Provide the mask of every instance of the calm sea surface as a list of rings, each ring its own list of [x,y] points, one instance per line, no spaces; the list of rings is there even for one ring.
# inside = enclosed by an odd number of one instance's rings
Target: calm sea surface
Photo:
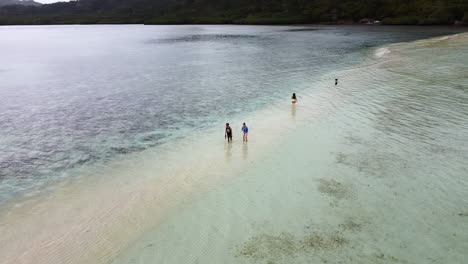
[[[463,264],[467,262],[468,210],[468,36],[461,28],[427,27],[321,26],[68,26],[0,27],[0,263],[113,263],[118,264],[165,263],[260,263],[264,264],[349,263],[369,264],[412,263]],[[234,130],[234,143],[223,143],[223,125],[230,121]],[[241,143],[240,126],[243,121],[250,127],[249,143]],[[291,107],[290,98],[294,91],[298,96],[298,104]]]
[[[311,82],[325,73],[352,66],[363,61],[369,48],[384,44],[408,41],[453,33],[455,28],[340,27],[182,26],[40,26],[36,27],[0,27],[0,201],[4,201],[12,196],[29,188],[62,177],[88,166],[108,161],[121,155],[154,147],[164,142],[187,136],[194,131],[222,123],[233,115],[253,111],[279,99],[288,98],[292,92],[300,92],[311,87]]]

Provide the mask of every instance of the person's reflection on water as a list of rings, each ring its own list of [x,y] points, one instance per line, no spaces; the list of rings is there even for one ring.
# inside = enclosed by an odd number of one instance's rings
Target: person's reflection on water
[[[293,104],[291,106],[291,115],[294,119],[296,115],[296,106],[297,105]]]
[[[295,93],[294,92],[291,98],[292,102],[291,109],[291,114],[294,119],[296,115],[296,109],[297,97]]]
[[[225,160],[226,162],[230,162],[232,157],[232,144],[228,142],[229,143],[225,143],[224,147],[225,153],[224,152],[225,156]]]
[[[244,142],[242,145],[242,157],[245,161],[248,157],[248,142]]]

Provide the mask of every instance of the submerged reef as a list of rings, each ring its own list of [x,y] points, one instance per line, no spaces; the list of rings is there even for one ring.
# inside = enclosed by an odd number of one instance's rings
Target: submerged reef
[[[329,179],[320,179],[318,188],[319,192],[326,194],[332,197],[341,200],[339,199],[344,199],[352,197],[352,189],[351,185],[341,183],[332,179],[328,180]]]
[[[348,240],[343,237],[341,231],[335,231],[331,233],[327,233],[313,232],[302,237],[297,237],[288,233],[281,233],[278,235],[260,234],[251,238],[241,246],[238,252],[238,256],[246,257],[256,261],[266,261],[266,263],[275,263],[275,261],[285,261],[301,255],[316,251],[326,251],[335,250],[347,244]]]
[[[360,221],[354,218],[347,218],[340,224],[336,226],[316,226],[312,228],[306,225],[304,233],[299,235],[285,232],[273,234],[261,233],[251,237],[242,244],[236,247],[237,250],[236,257],[242,259],[244,263],[286,264],[301,263],[341,263],[384,264],[395,263],[404,264],[409,262],[393,256],[377,248],[366,250],[359,250],[362,246],[362,232],[369,223],[365,218]]]

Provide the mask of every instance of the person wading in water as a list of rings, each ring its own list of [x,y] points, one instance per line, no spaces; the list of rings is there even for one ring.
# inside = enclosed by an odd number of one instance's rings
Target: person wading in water
[[[292,104],[296,104],[297,100],[296,95],[294,92],[291,99],[292,99]]]
[[[248,126],[247,128],[246,123],[243,123],[243,125],[241,129],[243,132],[243,141],[246,142],[248,141]]]
[[[232,142],[232,130],[229,124],[230,123],[226,123],[225,132],[225,140],[227,137],[228,142]]]

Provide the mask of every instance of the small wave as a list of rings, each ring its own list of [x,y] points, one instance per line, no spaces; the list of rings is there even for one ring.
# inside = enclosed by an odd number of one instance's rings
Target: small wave
[[[442,37],[438,39],[438,41],[442,41],[456,39],[460,39],[458,38],[465,36],[466,38],[467,34],[465,33],[463,34],[455,34]]]
[[[467,32],[462,34],[455,34],[444,36],[426,39],[424,39],[412,42],[415,45],[430,45],[447,41],[450,41],[462,38],[468,36]]]
[[[390,53],[391,52],[388,48],[382,47],[384,48],[379,48],[375,51],[374,55],[379,58],[380,58]]]

